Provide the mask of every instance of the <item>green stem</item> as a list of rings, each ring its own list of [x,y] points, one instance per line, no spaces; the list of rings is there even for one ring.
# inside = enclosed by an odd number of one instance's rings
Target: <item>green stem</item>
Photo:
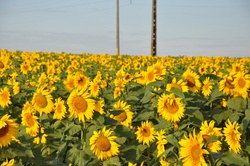
[[[214,159],[213,159],[211,154],[209,154],[209,158],[208,158],[211,166],[215,166],[216,165]]]
[[[82,145],[82,149],[80,153],[80,159],[79,164],[80,166],[84,166],[85,165],[85,161],[83,159],[83,154],[86,147],[86,124],[84,121],[83,126],[83,128],[81,132],[81,139]]]
[[[147,157],[147,165],[149,166],[150,164],[150,146],[149,144],[148,149],[147,154],[148,152]]]

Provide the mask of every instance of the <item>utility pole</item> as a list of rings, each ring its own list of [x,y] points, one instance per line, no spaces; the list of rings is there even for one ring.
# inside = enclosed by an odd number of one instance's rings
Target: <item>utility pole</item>
[[[116,0],[116,54],[119,55],[120,55],[120,51],[119,36],[119,0]]]
[[[157,0],[152,0],[152,26],[151,41],[151,54],[152,56],[156,56],[157,54],[157,19],[156,21],[157,17]]]

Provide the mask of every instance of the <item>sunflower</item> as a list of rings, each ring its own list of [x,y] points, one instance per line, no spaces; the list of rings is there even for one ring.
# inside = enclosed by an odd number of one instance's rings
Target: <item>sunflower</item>
[[[202,75],[207,74],[207,65],[203,64],[199,67],[198,72],[200,72],[198,73]]]
[[[210,77],[206,77],[206,78],[203,82],[202,93],[205,97],[210,95],[211,93],[212,87],[213,89],[213,84],[210,80]]]
[[[16,160],[12,159],[9,161],[8,160],[6,157],[6,161],[1,164],[1,166],[13,166],[15,161]]]
[[[122,101],[119,100],[118,102],[114,104],[114,108],[117,110],[123,111],[118,115],[114,116],[113,115],[113,119],[117,120],[118,121],[123,125],[127,127],[129,127],[131,125],[133,116],[133,112],[130,111],[130,104],[129,106],[126,102]]]
[[[155,70],[158,77],[160,77],[164,75],[166,75],[166,69],[162,63],[160,63],[162,62],[158,60],[157,63],[154,64],[153,67]]]
[[[183,73],[182,77],[187,81],[187,85],[190,91],[194,92],[194,93],[198,92],[201,86],[201,84],[199,80],[199,75],[198,75],[194,72],[189,69],[188,69]]]
[[[158,112],[165,120],[173,122],[178,122],[184,115],[185,108],[184,107],[183,103],[181,102],[181,98],[176,98],[174,94],[173,93],[169,95],[165,94],[163,94],[158,100]]]
[[[95,103],[94,107],[94,111],[99,112],[101,114],[105,114],[104,107],[103,109],[104,105],[104,101],[105,100],[101,99]]]
[[[19,126],[15,121],[17,120],[15,119],[9,119],[10,117],[10,115],[6,114],[0,119],[0,148],[5,147],[7,147],[18,132],[18,128]]]
[[[31,108],[32,107],[27,107],[27,109],[22,111],[22,125],[27,126],[26,131],[26,133],[32,136],[37,136],[37,135],[39,132],[39,126],[38,117],[34,115],[34,113]]]
[[[241,149],[240,140],[241,135],[242,135],[238,130],[240,127],[238,123],[236,122],[233,123],[233,125],[229,119],[228,119],[226,123],[225,122],[226,127],[223,128],[223,132],[225,137],[225,140],[229,146],[231,151],[232,151],[237,154],[238,153],[239,153]]]
[[[121,95],[123,90],[123,88],[117,87],[116,87],[114,91],[114,99],[115,99]]]
[[[164,145],[168,143],[167,142],[165,134],[166,134],[164,130],[159,130],[161,131],[156,132],[156,136],[157,140],[158,140],[156,144],[157,144],[157,157],[159,157],[164,151],[165,153],[165,149]]]
[[[70,94],[68,99],[67,102],[69,108],[70,116],[73,116],[74,114],[74,118],[79,118],[80,121],[85,122],[86,119],[92,119],[93,115],[94,108],[94,104],[95,104],[93,99],[91,99],[89,94],[83,89],[79,90],[80,89],[74,89]]]
[[[59,99],[56,99],[54,106],[54,112],[53,119],[57,119],[62,120],[65,116],[66,112],[66,108],[64,104],[64,100],[61,99],[61,98],[57,98]]]
[[[200,133],[205,141],[206,140],[210,137],[213,136],[222,136],[221,129],[222,128],[218,128],[214,127],[215,121],[213,121],[213,120],[209,122],[209,125],[207,121],[202,122],[202,124],[200,128]],[[221,150],[221,142],[218,140],[219,141],[211,142],[208,144],[208,148],[209,148],[211,152],[217,152]]]
[[[141,73],[136,73],[136,82],[142,85],[145,85],[146,83],[146,72],[144,71],[139,72]]]
[[[63,84],[64,82],[65,88],[69,93],[75,86],[75,79],[73,75],[68,74],[67,77],[67,78],[68,79],[64,80]]]
[[[44,87],[39,87],[41,88],[38,88],[34,94],[32,99],[32,103],[34,107],[34,109],[40,113],[41,116],[42,112],[46,113],[46,114],[50,113],[53,109],[54,104],[53,104],[52,100],[53,98],[48,90],[45,90]]]
[[[90,82],[90,92],[93,97],[97,97],[99,94],[100,89],[98,83],[96,82]]]
[[[183,92],[188,92],[188,86],[186,85],[186,81],[185,83],[181,78],[177,83],[177,81],[175,77],[171,80],[173,81],[169,84],[167,84],[166,89],[166,90],[170,92],[172,88],[176,88],[182,91]]]
[[[116,87],[122,88],[125,87],[125,83],[127,83],[121,78],[116,78],[115,80],[114,78],[114,83]]]
[[[191,133],[189,134],[189,138],[185,135],[184,134],[184,139],[181,139],[179,142],[180,146],[181,144],[179,155],[180,153],[180,158],[183,162],[183,166],[200,165],[207,165],[203,155],[205,154],[209,154],[207,150],[203,149],[202,150],[203,144],[203,139],[201,134],[196,135],[195,132],[195,130],[193,130],[193,134]]]
[[[222,90],[224,94],[228,95],[232,95],[234,94],[234,90],[235,88],[233,84],[234,80],[234,76],[228,75],[224,76],[223,78],[219,83],[219,89],[221,92]]]
[[[86,89],[88,86],[90,82],[88,77],[83,74],[76,74],[74,84],[76,88],[81,89]]]
[[[0,89],[0,106],[4,108],[7,107],[8,107],[8,105],[12,104],[11,100],[10,99],[10,95],[9,91],[7,87],[4,87],[4,89]]]
[[[245,74],[242,72],[238,72],[235,76],[235,78],[232,84],[233,84],[235,88],[234,90],[236,94],[242,96],[245,100],[248,96],[248,90],[250,86],[250,76],[249,74]]]
[[[153,142],[155,138],[155,131],[153,127],[153,124],[151,122],[147,121],[145,122],[141,122],[141,127],[138,127],[138,130],[134,133],[137,135],[137,139],[139,142],[140,143],[147,144],[148,147],[150,144],[150,142]]]
[[[15,95],[19,93],[20,91],[20,89],[19,82],[15,82],[13,86],[13,94]]]
[[[90,139],[90,148],[92,152],[96,155],[99,160],[104,160],[116,155],[119,153],[119,147],[120,145],[113,141],[117,138],[116,136],[112,136],[112,132],[109,128],[107,131],[105,126],[103,129],[98,132],[94,131],[94,132]]]
[[[31,69],[30,63],[25,61],[25,62],[22,63],[20,69],[21,67],[21,71],[25,76],[28,72],[28,71],[32,70]]]
[[[152,82],[156,81],[156,75],[157,77],[156,72],[153,66],[149,66],[148,65],[147,70],[145,74],[145,80],[146,84],[148,84]]]

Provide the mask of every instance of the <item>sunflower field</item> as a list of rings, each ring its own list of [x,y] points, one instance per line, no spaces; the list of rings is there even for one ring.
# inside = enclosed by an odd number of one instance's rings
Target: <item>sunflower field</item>
[[[87,165],[100,166],[130,166],[209,165],[213,166],[234,165],[250,165],[250,70],[250,58],[233,58],[221,56],[208,57],[204,56],[137,56],[82,53],[78,54],[47,52],[34,52],[12,51],[0,49],[0,166],[10,165],[23,166],[48,166],[53,165],[64,166],[83,166]]]

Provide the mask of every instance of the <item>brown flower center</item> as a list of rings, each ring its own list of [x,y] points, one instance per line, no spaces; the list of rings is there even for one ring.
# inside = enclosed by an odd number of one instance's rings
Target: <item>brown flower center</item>
[[[166,101],[165,104],[166,108],[167,106],[167,110],[168,112],[173,114],[177,112],[179,108],[179,107],[175,99],[174,99],[171,105],[170,102],[171,101]]]
[[[73,100],[73,105],[75,109],[79,112],[85,112],[87,109],[88,108],[88,104],[84,98],[80,96],[76,96]]]
[[[151,128],[146,127],[145,126],[142,130],[141,134],[145,137],[147,137],[151,134],[150,129]]]
[[[96,141],[96,146],[98,149],[98,150],[106,152],[106,151],[110,150],[111,146],[111,145],[107,137],[103,136],[99,136]]]
[[[37,105],[41,108],[45,108],[47,105],[48,104],[47,99],[44,95],[41,94],[37,94],[35,99],[36,105]]]
[[[148,80],[151,81],[154,79],[154,73],[153,72],[149,72],[148,75]]]
[[[127,115],[125,111],[123,111],[123,112],[116,116],[115,115],[115,119],[121,122],[125,121],[127,119]]]
[[[245,79],[243,78],[239,78],[238,80],[238,84],[240,88],[244,88],[246,84]]]
[[[234,87],[233,83],[232,85],[233,80],[231,80],[227,78],[226,77],[226,81],[225,86],[230,89],[233,89]]]
[[[9,129],[9,125],[7,123],[6,126],[2,127],[0,130],[0,138],[3,137],[8,133]]]
[[[4,63],[0,61],[0,69],[3,69],[5,67]]]
[[[200,147],[197,145],[196,145],[192,147],[191,150],[191,156],[195,164],[196,163],[200,161],[200,157],[202,152]]]
[[[195,81],[194,77],[188,75],[186,78],[188,88],[189,87],[194,87],[195,85]]]

